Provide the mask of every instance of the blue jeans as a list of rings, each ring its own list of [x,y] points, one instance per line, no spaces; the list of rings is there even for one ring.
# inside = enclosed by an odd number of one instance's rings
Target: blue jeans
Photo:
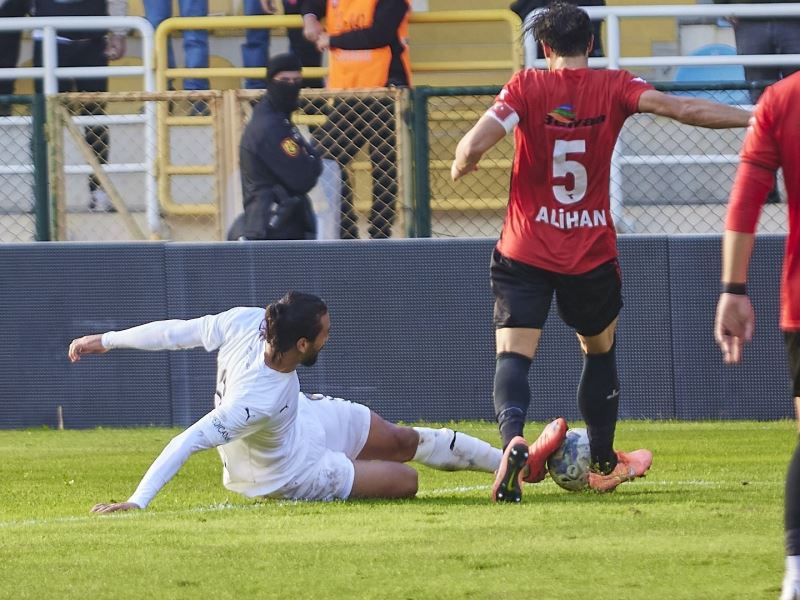
[[[243,63],[244,67],[252,68],[259,67],[265,70],[269,56],[270,36],[270,30],[266,29],[248,29],[246,32],[246,43],[241,46]],[[259,0],[244,0],[244,12],[245,16],[264,15],[262,8]],[[245,89],[263,89],[265,86],[265,73],[261,78],[255,79],[245,79]]]
[[[209,67],[208,32],[204,30],[188,30],[183,32],[183,43],[186,68],[205,68]],[[165,19],[172,17],[172,0],[143,0],[146,18],[155,29]],[[199,17],[208,15],[208,0],[179,0],[179,11],[181,17]],[[210,87],[207,79],[187,79],[183,83],[184,90],[204,90]],[[173,69],[176,64],[171,41],[168,45],[168,66]]]

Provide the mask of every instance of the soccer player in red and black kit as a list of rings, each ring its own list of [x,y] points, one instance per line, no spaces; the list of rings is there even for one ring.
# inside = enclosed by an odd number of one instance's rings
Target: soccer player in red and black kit
[[[530,397],[528,373],[555,292],[560,317],[577,332],[585,360],[578,390],[578,403],[589,433],[592,464],[589,485],[597,491],[607,491],[646,472],[653,458],[648,450],[618,454],[613,447],[620,394],[615,355],[615,329],[622,302],[615,229],[610,211],[609,184],[612,152],[625,119],[639,111],[669,117],[686,124],[715,128],[746,127],[750,112],[700,99],[665,95],[627,71],[589,70],[587,58],[593,46],[592,25],[585,11],[570,4],[556,3],[543,10],[532,24],[535,39],[540,40],[549,69],[545,71],[530,69],[517,73],[502,90],[494,104],[458,144],[450,173],[454,181],[476,169],[483,154],[514,129],[516,150],[512,173],[509,204],[502,234],[492,256],[491,269],[497,358],[494,385],[494,405],[505,452],[492,492],[493,501],[520,501],[521,481],[536,482],[544,479],[546,458],[561,445],[567,426],[563,418],[555,420],[530,447],[522,435]]]
[[[760,98],[742,148],[741,159],[728,209],[723,244],[722,287],[717,309],[715,335],[726,362],[735,363],[741,359],[742,345],[751,339],[754,326],[754,311],[746,290],[747,273],[754,241],[754,233],[761,210],[774,183],[774,175],[779,167],[783,168],[787,194],[789,229],[782,274],[780,326],[784,333],[789,362],[796,413],[800,419],[800,145],[797,140],[800,129],[800,72],[783,80],[768,88]],[[795,449],[788,470],[785,491],[785,517],[786,569],[781,600],[800,600],[800,444]]]

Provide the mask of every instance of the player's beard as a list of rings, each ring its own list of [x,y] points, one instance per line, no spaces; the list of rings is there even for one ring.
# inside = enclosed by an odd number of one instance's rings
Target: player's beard
[[[306,367],[312,367],[317,361],[319,354],[319,350],[315,350],[311,355],[304,358],[300,363],[301,364]]]

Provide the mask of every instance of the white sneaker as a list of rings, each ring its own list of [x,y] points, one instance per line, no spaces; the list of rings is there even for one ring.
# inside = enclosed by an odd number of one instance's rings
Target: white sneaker
[[[107,213],[116,212],[116,210],[107,193],[100,188],[90,191],[89,212]]]
[[[800,600],[800,580],[791,578],[787,575],[783,580],[782,589],[780,600]]]

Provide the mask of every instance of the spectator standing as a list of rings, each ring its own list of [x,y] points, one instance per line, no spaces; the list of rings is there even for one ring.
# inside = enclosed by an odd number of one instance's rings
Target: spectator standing
[[[187,68],[207,68],[209,64],[208,32],[204,30],[185,30],[183,34],[183,43],[185,63]],[[143,0],[146,17],[155,30],[166,19],[172,17],[172,0]],[[179,12],[181,17],[204,17],[208,15],[208,0],[179,0]],[[210,87],[208,80],[200,78],[185,78],[183,82],[183,89],[189,91],[206,90]],[[204,115],[208,113],[208,108],[204,101],[193,102],[191,113],[197,115]],[[168,44],[168,68],[175,68],[176,63],[171,39]]]
[[[318,50],[315,42],[312,42],[305,38],[303,29],[289,29],[287,30],[291,52],[299,58],[303,67],[320,67],[322,64],[322,53]],[[302,15],[302,0],[283,0],[284,15]],[[303,87],[312,88],[320,88],[324,87],[324,81],[320,78],[304,78],[303,83]]]
[[[244,213],[234,224],[228,238],[233,239],[241,238],[263,240],[296,239],[315,239],[316,229],[313,209],[308,194],[319,178],[322,168],[319,152],[306,141],[291,121],[291,113],[297,108],[299,94],[302,84],[301,65],[299,59],[291,54],[281,54],[272,58],[269,63],[266,95],[254,108],[252,117],[243,133],[240,150],[240,166],[242,181]]]
[[[126,49],[126,33],[123,29],[109,32],[95,30],[75,31],[58,31],[58,65],[65,67],[106,67],[110,60],[116,60],[124,56]],[[125,16],[127,9],[127,0],[33,0],[33,10],[35,17],[60,16]],[[92,125],[85,128],[85,140],[92,148],[101,164],[108,163],[110,139],[108,125]],[[58,92],[106,92],[108,88],[108,77],[92,77],[92,78],[58,79]],[[89,179],[90,198],[88,207],[91,212],[113,212],[114,208],[108,195],[93,174]],[[89,102],[80,105],[80,115],[105,115],[104,103],[99,102]],[[42,66],[42,51],[41,34],[34,31],[34,66]],[[36,81],[37,92],[41,92],[41,81]]]
[[[315,43],[320,51],[330,50],[327,89],[346,90],[411,85],[407,40],[410,5],[404,0],[305,0],[303,6],[304,36]],[[368,143],[372,177],[372,206],[369,218],[369,234],[371,238],[389,238],[394,219],[397,192],[396,141],[394,103],[390,98],[372,99],[349,98],[337,101],[325,125],[314,132],[330,157],[342,166],[341,238],[354,239],[359,237],[356,214],[354,210],[352,187],[345,169],[362,147]],[[324,16],[327,21],[324,29],[320,21]]]
[[[0,68],[15,68],[18,62],[21,37],[21,31],[12,31],[10,32],[0,32]],[[30,9],[30,0],[0,0],[0,18],[24,17]],[[14,79],[0,80],[0,95],[11,95],[14,91]],[[0,103],[0,116],[9,116],[13,107],[8,103]]]
[[[243,65],[248,68],[260,68],[265,69],[269,58],[270,38],[270,29],[248,29],[245,33],[245,44],[241,46],[242,52]],[[276,11],[273,0],[244,0],[244,12],[246,16],[261,16],[275,13]],[[245,82],[245,89],[264,89],[264,80],[247,78]]]
[[[737,17],[729,19],[734,29],[737,53],[741,55],[780,54],[800,54],[800,18],[767,16],[760,17]],[[774,82],[797,71],[800,66],[744,66],[746,81]],[[719,4],[763,4],[782,3],[781,0],[713,0]],[[763,92],[763,88],[750,90],[751,99],[754,105]],[[765,5],[765,11],[768,12],[769,7]]]

